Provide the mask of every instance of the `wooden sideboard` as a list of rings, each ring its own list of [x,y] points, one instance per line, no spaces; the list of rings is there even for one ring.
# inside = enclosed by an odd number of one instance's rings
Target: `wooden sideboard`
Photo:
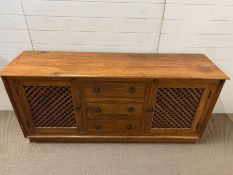
[[[123,53],[86,53],[64,52],[35,52],[25,51],[14,60],[1,71],[1,76],[24,135],[32,141],[86,142],[195,142],[202,135],[224,83],[229,78],[203,54],[145,54]]]

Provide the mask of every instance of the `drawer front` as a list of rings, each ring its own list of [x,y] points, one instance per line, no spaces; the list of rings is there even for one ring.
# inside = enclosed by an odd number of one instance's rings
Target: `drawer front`
[[[142,111],[143,104],[139,103],[130,104],[128,103],[117,103],[113,104],[97,103],[87,103],[87,115],[108,115],[112,114],[121,115],[139,115],[143,112]]]
[[[91,82],[89,83],[85,83],[84,87],[85,89],[85,96],[94,97],[102,96],[115,97],[144,97],[145,85],[144,83],[133,83],[115,82]]]
[[[140,121],[138,120],[89,120],[87,121],[88,125],[88,132],[97,132],[120,133],[130,133],[139,132],[140,130]]]

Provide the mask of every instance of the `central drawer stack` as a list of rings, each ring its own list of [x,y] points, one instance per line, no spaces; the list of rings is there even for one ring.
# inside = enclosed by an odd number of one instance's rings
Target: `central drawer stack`
[[[84,86],[86,117],[86,128],[89,134],[104,134],[102,133],[111,134],[138,134],[142,128],[141,127],[141,122],[143,109],[145,88],[145,84],[140,82],[101,82],[85,82]]]

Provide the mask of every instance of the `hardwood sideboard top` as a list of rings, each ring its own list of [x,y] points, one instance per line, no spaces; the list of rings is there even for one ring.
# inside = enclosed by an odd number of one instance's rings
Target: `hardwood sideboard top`
[[[137,53],[99,53],[77,52],[66,52],[44,51],[38,52],[26,51],[21,54],[1,71],[1,76],[33,77],[69,77],[118,78],[157,78],[198,79],[223,79],[221,80],[229,79],[229,77],[223,73],[220,69],[203,54],[175,54]]]

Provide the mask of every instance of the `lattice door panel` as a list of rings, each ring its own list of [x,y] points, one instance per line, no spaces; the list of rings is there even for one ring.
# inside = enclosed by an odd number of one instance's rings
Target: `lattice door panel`
[[[153,114],[151,126],[153,128],[191,128],[196,112],[204,90],[203,88],[158,88]]]
[[[76,127],[75,113],[74,108],[71,91],[71,87],[67,86],[23,86],[27,101],[28,101],[29,107],[31,111],[32,117],[34,121],[35,125],[35,127],[44,127],[48,128],[53,127]]]

